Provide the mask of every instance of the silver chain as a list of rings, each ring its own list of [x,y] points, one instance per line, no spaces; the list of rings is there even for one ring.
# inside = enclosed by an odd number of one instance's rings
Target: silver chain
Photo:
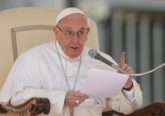
[[[62,63],[61,57],[59,53],[58,49],[56,45],[56,40],[55,42],[55,46],[57,50],[57,54],[58,54],[61,66],[64,74],[65,80],[67,84],[69,90],[71,90],[71,88],[68,81],[66,73],[64,69],[64,67]],[[80,56],[79,66],[78,69],[75,82],[72,90],[74,91],[75,89],[78,78],[80,70],[81,64],[82,56]],[[70,107],[70,116],[73,116],[74,114],[74,108],[72,107]]]
[[[56,40],[55,42],[55,46],[57,50],[57,54],[58,54],[61,66],[64,74],[65,80],[67,84],[69,90],[75,90],[76,85],[78,78],[80,70],[81,65],[81,61],[82,57],[80,57],[79,65],[77,73],[76,78],[74,85],[72,89],[71,88],[68,81],[66,73],[64,69],[64,67],[62,63],[61,57],[59,53],[58,49],[56,45]]]

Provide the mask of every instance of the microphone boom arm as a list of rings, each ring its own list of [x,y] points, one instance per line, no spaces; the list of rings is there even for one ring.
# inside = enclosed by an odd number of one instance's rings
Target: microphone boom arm
[[[165,66],[165,63],[162,64],[146,72],[140,73],[129,73],[120,69],[120,68],[113,64],[112,67],[121,72],[124,74],[125,74],[136,77],[141,76],[143,76],[151,73]]]
[[[88,50],[90,51],[88,52],[90,57],[101,61],[110,66],[124,74],[136,77],[141,76],[143,76],[151,73],[165,66],[165,63],[163,63],[160,65],[146,72],[140,73],[129,73],[120,69],[119,67],[108,60],[99,54],[95,49],[90,49],[92,50]]]

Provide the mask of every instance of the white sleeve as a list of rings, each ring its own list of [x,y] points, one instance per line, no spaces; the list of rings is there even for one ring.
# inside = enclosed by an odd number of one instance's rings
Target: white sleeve
[[[62,91],[49,91],[51,92],[41,89],[37,89],[29,87],[24,88],[22,91],[16,93],[12,98],[11,100],[11,104],[15,106],[22,104],[31,98],[34,97],[48,98],[50,100],[51,106],[51,111],[58,113],[62,113],[64,104],[65,96],[66,92]]]
[[[122,91],[120,92],[119,93],[119,94],[109,99],[108,102],[109,105],[113,110],[124,113],[124,114],[128,114],[136,110],[137,109],[139,109],[142,105],[142,94],[141,90],[139,86],[135,80],[133,80],[134,88],[134,96],[133,100],[129,100],[123,93]]]
[[[8,102],[10,98],[11,99],[12,97],[12,103],[13,105],[17,105],[23,103],[32,97],[45,97],[49,99],[51,103],[51,108],[55,109],[55,112],[58,113],[62,113],[62,109],[63,109],[66,91],[58,90],[60,91],[48,90],[44,89],[46,85],[45,84],[45,79],[47,79],[47,78],[43,76],[40,70],[39,65],[39,59],[33,56],[33,57],[29,55],[25,54],[26,55],[22,55],[18,58],[9,74],[9,75],[1,91],[0,96],[0,101]]]
[[[128,91],[123,89],[122,91],[126,98],[131,101],[135,100],[135,91],[133,86],[131,89],[131,90]]]

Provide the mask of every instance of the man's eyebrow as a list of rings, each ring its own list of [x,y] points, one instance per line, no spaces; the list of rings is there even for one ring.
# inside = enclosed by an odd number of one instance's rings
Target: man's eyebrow
[[[72,29],[72,27],[65,27],[65,29]]]
[[[82,27],[78,30],[83,30],[87,28],[84,27]],[[71,27],[65,27],[65,29],[74,29]]]

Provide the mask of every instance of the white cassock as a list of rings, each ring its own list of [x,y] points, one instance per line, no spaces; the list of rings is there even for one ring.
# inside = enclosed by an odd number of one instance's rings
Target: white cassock
[[[68,116],[70,115],[68,106],[64,106],[65,95],[68,88],[64,75],[64,72],[65,71],[69,84],[71,88],[73,87],[76,79],[77,72],[79,65],[81,59],[81,65],[79,74],[77,82],[74,90],[80,90],[87,77],[88,72],[90,68],[94,67],[103,69],[111,71],[115,71],[114,69],[99,61],[89,57],[88,52],[89,48],[84,48],[81,58],[80,57],[73,59],[66,56],[62,50],[58,42],[49,42],[51,43],[44,44],[31,49],[19,56],[12,69],[10,72],[8,77],[1,91],[0,96],[0,101],[7,102],[12,96],[12,104],[15,105],[21,104],[31,97],[46,97],[50,99],[51,105],[51,110],[48,116]],[[138,84],[133,80],[134,88],[130,91],[121,90],[116,96],[106,99],[88,99],[84,102],[78,106],[74,108],[74,116],[101,116],[103,109],[107,106],[114,110],[127,114],[141,107],[142,103],[142,94]],[[108,55],[101,53],[101,54],[112,62],[116,64],[114,60]],[[58,49],[63,67],[64,67],[64,71],[63,71],[59,58],[57,51]]]

